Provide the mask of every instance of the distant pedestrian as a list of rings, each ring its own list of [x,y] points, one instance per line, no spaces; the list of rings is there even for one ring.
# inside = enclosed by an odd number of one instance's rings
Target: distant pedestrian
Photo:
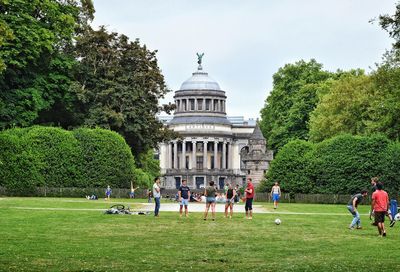
[[[159,216],[160,202],[161,195],[160,192],[160,181],[159,177],[157,177],[154,179],[153,190],[153,195],[155,202],[155,209],[154,214],[157,218]]]
[[[353,195],[348,203],[347,208],[352,215],[353,215],[353,219],[349,227],[349,229],[353,230],[354,228],[361,229],[361,222],[359,213],[357,209],[359,204],[362,200],[363,198],[367,196],[368,192],[364,189],[360,193]]]
[[[247,181],[247,185],[245,191],[245,197],[246,205],[245,203],[246,218],[248,219],[252,219],[252,204],[255,193],[254,191],[254,187],[252,183],[252,179],[248,177]]]
[[[140,187],[133,188],[132,186],[131,189],[130,195],[129,195],[131,199],[134,199],[135,197],[135,191]]]
[[[374,177],[370,179],[372,180],[371,181],[372,193],[376,191],[377,189],[377,184],[379,181],[379,177]],[[396,222],[394,219],[394,215],[391,214],[389,209],[388,213],[386,213],[386,216],[389,218],[390,222],[390,227],[393,227]],[[377,226],[377,223],[374,221],[372,224],[372,225]],[[374,210],[371,210],[371,215],[374,215]]]
[[[212,215],[212,219],[214,222],[215,218],[215,213],[216,197],[215,199],[216,193],[216,189],[214,185],[214,181],[210,181],[209,184],[210,185],[206,187],[205,190],[204,194],[206,198],[206,206],[204,216],[204,220],[207,220],[208,212],[210,207],[211,207]]]
[[[147,193],[148,203],[152,203],[152,197],[153,193],[152,195],[152,189],[147,189]]]
[[[384,192],[382,183],[378,182],[376,185],[376,189],[377,189],[372,195],[371,209],[374,211],[375,222],[377,225],[379,235],[385,237],[386,233],[384,223],[385,216],[388,212],[389,208],[389,200],[387,192]]]
[[[240,197],[240,193],[241,195],[238,183],[235,187],[236,194],[235,198],[235,202],[238,203],[239,203]]]
[[[182,180],[182,184],[179,189],[178,191],[178,195],[180,204],[180,217],[182,217],[183,207],[184,205],[185,209],[185,217],[188,217],[188,206],[191,195],[190,188],[187,186],[186,181],[187,180]]]
[[[281,190],[278,182],[275,182],[275,185],[272,187],[271,192],[271,197],[274,203],[274,209],[276,209],[278,205],[279,200],[281,195]]]
[[[106,199],[106,200],[110,200],[111,194],[112,194],[112,190],[109,185],[108,185],[105,191]]]
[[[232,184],[229,184],[228,187],[226,194],[225,215],[226,219],[228,216],[228,208],[230,209],[230,213],[229,218],[232,218],[233,214],[233,207],[236,195],[236,193],[235,189],[232,188]]]

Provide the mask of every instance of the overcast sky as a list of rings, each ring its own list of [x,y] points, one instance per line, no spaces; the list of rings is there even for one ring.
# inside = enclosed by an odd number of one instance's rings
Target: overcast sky
[[[307,60],[314,58],[323,65],[326,70],[334,71],[338,69],[364,68],[368,73],[381,58],[386,49],[390,49],[392,41],[376,22],[372,24],[368,22],[380,14],[394,14],[396,1],[390,0],[253,0],[249,1],[241,0],[198,1],[180,0],[94,0],[96,12],[93,26],[105,25],[108,29],[128,36],[132,40],[139,38],[150,50],[158,50],[157,56],[159,65],[169,88],[175,91],[197,68],[196,52],[204,52],[203,67],[227,94],[227,113],[231,116],[244,116],[248,118],[258,118],[266,98],[272,88],[272,75],[282,66],[302,59]],[[163,102],[173,102],[173,91],[166,98]]]

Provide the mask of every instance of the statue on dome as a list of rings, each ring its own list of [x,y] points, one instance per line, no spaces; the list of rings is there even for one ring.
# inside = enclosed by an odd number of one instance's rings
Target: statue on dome
[[[199,54],[201,53],[196,53],[198,58],[198,62],[197,63],[201,66],[203,55],[204,57],[204,53]]]

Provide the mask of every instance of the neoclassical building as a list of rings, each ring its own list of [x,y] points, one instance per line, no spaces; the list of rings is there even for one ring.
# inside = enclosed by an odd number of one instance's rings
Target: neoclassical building
[[[226,114],[226,93],[220,87],[218,83],[214,80],[202,69],[200,56],[198,68],[189,79],[183,82],[180,89],[176,91],[174,97],[176,108],[172,119],[168,118],[161,118],[168,127],[182,135],[179,139],[159,144],[159,156],[161,171],[163,178],[163,187],[167,189],[179,188],[182,179],[186,179],[189,187],[198,189],[203,188],[210,180],[214,180],[219,188],[222,188],[227,181],[242,185],[247,177],[252,177],[255,184],[261,181],[273,157],[272,151],[266,150],[265,145],[265,140],[255,122],[247,121],[240,117],[228,118]]]

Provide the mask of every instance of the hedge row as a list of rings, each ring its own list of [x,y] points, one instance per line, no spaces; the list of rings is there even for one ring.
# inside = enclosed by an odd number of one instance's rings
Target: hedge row
[[[400,188],[400,142],[390,142],[385,136],[377,135],[365,137],[346,135],[341,135],[315,144],[300,140],[291,141],[283,147],[273,161],[266,177],[266,181],[261,184],[260,191],[268,191],[275,181],[279,181],[283,191],[291,193],[316,194],[353,194],[364,188],[370,189],[370,177],[379,176],[386,189],[396,198]]]
[[[109,186],[121,188],[129,188],[131,180],[135,180],[135,174],[141,169],[135,169],[135,162],[129,147],[120,135],[109,130],[80,128],[72,131],[67,131],[60,128],[35,126],[28,128],[7,130],[0,133],[0,186],[23,193],[37,187],[76,187],[80,188],[93,187],[104,187]]]

